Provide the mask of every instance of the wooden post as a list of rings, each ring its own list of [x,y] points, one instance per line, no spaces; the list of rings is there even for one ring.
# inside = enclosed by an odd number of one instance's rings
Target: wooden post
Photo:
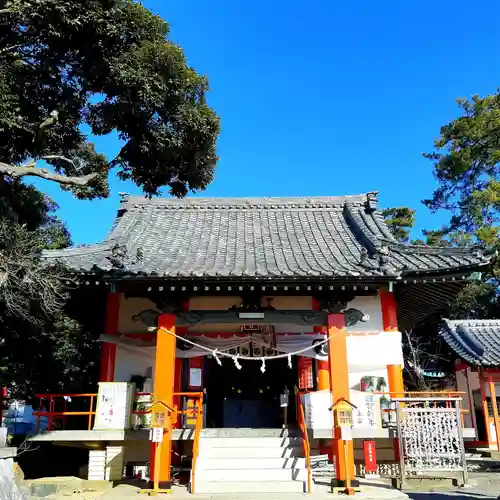
[[[328,332],[329,340],[328,344],[330,385],[332,393],[332,405],[342,398],[350,401],[350,389],[348,377],[347,348],[346,342],[347,332],[345,328],[344,314],[328,314]],[[353,440],[343,442],[340,428],[335,428],[333,434],[333,457],[335,461],[336,477],[336,486],[343,487],[347,486],[348,478],[351,482],[354,478],[354,461]]]
[[[486,390],[486,384],[487,382],[484,373],[483,369],[479,368],[479,378],[480,390],[483,412],[484,422],[488,447],[492,441],[492,437],[490,431],[489,413],[487,401]]]
[[[115,364],[116,354],[116,344],[104,342],[101,348],[101,361],[99,381],[104,382],[110,382],[114,381]],[[118,333],[119,319],[120,295],[118,292],[109,292],[107,300],[105,326],[104,333],[110,335],[115,335]]]
[[[500,451],[500,422],[497,403],[496,396],[495,384],[491,375],[488,379],[490,395],[492,406],[494,423],[496,435],[497,450]]]
[[[176,344],[176,338],[167,332],[168,331],[175,333],[175,315],[171,314],[160,314],[158,321],[158,328],[156,344],[156,354],[154,384],[154,401],[161,401],[165,404],[171,407],[173,406],[173,399],[175,375]],[[170,425],[164,432],[163,441],[158,444],[158,453],[155,445],[151,459],[153,465],[153,477],[158,479],[160,489],[169,489],[171,486],[171,477],[170,472],[172,448],[172,419],[168,418]],[[156,462],[159,453],[161,456],[161,463]]]

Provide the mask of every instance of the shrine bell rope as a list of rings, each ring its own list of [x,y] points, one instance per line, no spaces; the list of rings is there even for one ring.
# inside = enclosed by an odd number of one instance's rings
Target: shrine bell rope
[[[288,367],[292,369],[292,356],[302,354],[310,350],[315,349],[329,342],[329,337],[312,345],[291,353],[278,354],[274,356],[264,356],[256,357],[233,355],[223,351],[218,351],[218,349],[211,349],[205,346],[199,344],[185,337],[178,335],[174,332],[162,327],[158,329],[180,340],[188,343],[199,349],[209,352],[220,366],[222,362],[219,356],[230,358],[234,361],[235,367],[239,370],[243,367],[237,360],[261,361],[262,364],[260,369],[263,374],[266,369],[265,364],[267,360],[283,359],[288,358]]]

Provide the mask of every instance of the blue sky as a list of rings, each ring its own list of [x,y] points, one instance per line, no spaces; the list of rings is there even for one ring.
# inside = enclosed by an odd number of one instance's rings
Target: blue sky
[[[219,163],[215,180],[202,196],[305,196],[351,194],[379,190],[381,206],[409,206],[417,209],[417,229],[439,227],[446,219],[446,215],[432,215],[419,202],[430,195],[435,185],[431,165],[420,153],[430,150],[442,124],[457,116],[456,97],[495,92],[500,85],[500,41],[494,21],[500,14],[500,2],[477,0],[472,5],[464,0],[454,2],[385,0],[381,1],[291,0],[245,1],[225,0],[145,0],[145,5],[171,23],[171,39],[183,46],[190,64],[209,78],[211,89],[209,102],[220,116],[222,130],[218,145]],[[53,184],[43,181],[35,183],[60,204],[60,215],[69,225],[75,244],[90,243],[102,240],[110,229],[119,201],[118,191],[140,194],[136,186],[118,181],[112,176],[111,185],[113,194],[108,200],[87,202],[76,201]],[[97,147],[111,158],[120,146],[114,136],[96,139]]]

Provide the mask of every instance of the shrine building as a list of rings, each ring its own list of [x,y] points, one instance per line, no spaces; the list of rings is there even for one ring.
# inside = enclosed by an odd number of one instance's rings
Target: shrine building
[[[463,401],[463,408],[468,411],[464,415],[466,427],[475,430],[469,438],[469,444],[492,449],[500,451],[500,423],[499,413],[500,403],[500,320],[452,320],[444,319],[441,324],[440,334],[451,350],[455,359],[454,369],[457,389],[465,394]]]
[[[299,470],[318,454],[333,456],[338,482],[354,476],[355,463],[362,459],[363,439],[375,439],[378,459],[389,462],[395,459],[392,436],[384,423],[383,403],[404,393],[401,333],[436,311],[446,316],[448,304],[468,282],[489,266],[493,255],[484,254],[480,248],[446,248],[404,245],[394,239],[377,207],[377,193],[347,196],[280,198],[215,198],[157,199],[123,196],[112,231],[103,242],[88,246],[44,252],[44,259],[66,265],[83,286],[107,287],[107,314],[101,337],[102,347],[101,382],[134,382],[143,402],[150,391],[156,400],[183,411],[198,405],[189,394],[203,393],[202,432],[196,432],[197,419],[187,413],[175,415],[174,430],[162,439],[159,476],[162,483],[170,480],[172,442],[200,440],[187,453],[196,464],[197,492],[223,492],[223,487],[213,483],[233,480],[255,469],[270,469],[269,478],[256,473],[262,491],[296,491],[286,485],[293,480],[276,471],[296,466],[277,463],[293,456]],[[85,430],[50,429],[33,439],[41,441],[70,442],[119,456],[118,464],[149,462],[151,469],[155,467],[147,432],[140,428],[141,412],[136,412],[136,424],[126,424],[121,433],[97,427],[98,408],[95,426]],[[333,431],[330,406],[344,398],[354,406],[352,440],[346,441],[347,454],[341,436]],[[272,454],[270,441],[251,447],[247,439],[289,438],[290,455]],[[303,395],[326,394],[322,412],[301,409]],[[231,436],[239,441],[231,456],[224,453],[225,445],[215,446],[216,440]],[[279,475],[280,484],[267,487]],[[293,448],[294,439],[300,441],[300,447]]]

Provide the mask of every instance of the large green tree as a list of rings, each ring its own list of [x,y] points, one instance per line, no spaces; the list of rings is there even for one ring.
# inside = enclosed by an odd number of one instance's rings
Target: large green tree
[[[106,196],[108,192],[108,174],[113,169],[121,179],[131,179],[149,195],[156,195],[165,185],[174,196],[185,196],[189,190],[204,189],[213,178],[217,159],[215,145],[219,130],[218,118],[206,102],[207,80],[187,65],[182,49],[168,40],[168,24],[138,3],[131,0],[7,0],[0,12],[0,174],[13,178],[36,176],[57,182],[71,190],[79,197]],[[115,158],[109,159],[96,151],[86,131],[96,135],[117,134],[124,144]]]
[[[41,192],[24,182],[35,177],[56,183],[82,200],[109,196],[109,175],[131,180],[149,196],[158,195],[164,187],[172,195],[180,197],[205,188],[214,177],[219,120],[206,102],[207,80],[188,65],[181,48],[168,39],[168,24],[137,2],[130,0],[4,0],[0,5],[0,385],[9,385],[11,395],[26,397],[37,391],[54,390],[63,381],[76,390],[86,384],[95,369],[96,336],[102,326],[102,315],[97,311],[104,298],[98,293],[84,295],[72,283],[65,270],[57,267],[48,268],[39,258],[41,249],[67,247],[70,238],[65,226],[56,216],[56,206]],[[94,149],[92,137],[110,135],[120,142],[121,149],[113,159]],[[80,314],[84,302],[97,312],[92,320]]]

